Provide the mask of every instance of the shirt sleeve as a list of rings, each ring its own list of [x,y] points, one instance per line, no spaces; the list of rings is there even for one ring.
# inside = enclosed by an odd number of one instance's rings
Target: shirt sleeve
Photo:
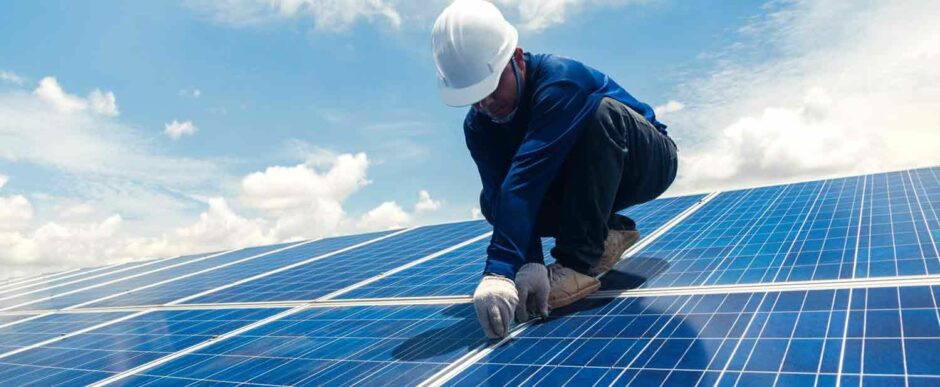
[[[578,137],[579,131],[575,124],[587,101],[587,97],[577,84],[563,80],[546,85],[535,91],[529,124],[521,144],[513,157],[508,171],[491,203],[492,220],[494,227],[493,237],[487,251],[488,257],[485,272],[513,278],[520,267],[526,262],[527,252],[534,243],[535,222],[544,196]]]
[[[491,208],[497,192],[508,171],[512,158],[512,154],[507,145],[508,140],[491,128],[480,128],[474,127],[473,112],[467,114],[467,117],[464,124],[465,136],[470,153],[476,165],[481,179],[482,189],[482,199],[486,204],[481,203],[481,209],[485,211]],[[490,217],[489,212],[485,216]]]

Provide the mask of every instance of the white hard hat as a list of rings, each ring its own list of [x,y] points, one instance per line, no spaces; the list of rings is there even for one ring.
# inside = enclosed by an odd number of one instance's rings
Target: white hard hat
[[[436,20],[432,32],[432,44],[433,56],[437,67],[439,87],[443,101],[449,106],[466,106],[480,101],[496,89],[501,75],[517,46],[518,34],[516,30],[493,4],[482,0],[457,0],[445,9]]]

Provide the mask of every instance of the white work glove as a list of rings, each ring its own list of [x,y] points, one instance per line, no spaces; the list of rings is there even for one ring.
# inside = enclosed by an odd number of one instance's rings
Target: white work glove
[[[484,276],[474,293],[473,300],[477,317],[487,337],[491,339],[496,339],[504,337],[508,334],[514,310],[518,302],[518,295],[513,281],[502,276],[489,274]]]
[[[519,301],[516,308],[515,313],[516,320],[521,323],[527,321],[531,318],[538,316],[545,318],[549,316],[549,303],[548,303],[550,287],[548,271],[545,265],[540,263],[527,263],[520,268],[516,275],[515,284]]]

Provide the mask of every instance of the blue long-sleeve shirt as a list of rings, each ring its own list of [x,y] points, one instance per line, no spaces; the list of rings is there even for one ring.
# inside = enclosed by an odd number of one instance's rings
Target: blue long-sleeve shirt
[[[642,115],[664,134],[667,126],[655,120],[655,113],[650,106],[637,100],[606,75],[575,60],[554,55],[525,53],[526,72],[525,86],[516,116],[507,124],[495,124],[486,115],[470,109],[465,119],[464,128],[467,145],[480,173],[483,187],[483,200],[487,202],[494,231],[487,250],[488,258],[484,272],[502,275],[514,279],[518,269],[526,262],[542,262],[541,254],[527,254],[533,244],[540,243],[535,233],[535,222],[543,198],[586,123],[604,97],[610,97],[623,103]]]

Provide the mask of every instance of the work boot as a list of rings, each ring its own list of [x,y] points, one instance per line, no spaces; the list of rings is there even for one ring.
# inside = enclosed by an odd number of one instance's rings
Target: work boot
[[[603,254],[599,263],[590,269],[590,275],[597,276],[603,274],[611,270],[621,259],[624,252],[632,246],[639,240],[640,236],[639,232],[635,230],[629,230],[625,231],[617,230],[609,230],[608,235],[605,241],[605,248]]]
[[[591,276],[580,273],[570,268],[565,267],[558,263],[548,265],[550,281],[549,306],[553,309],[566,306],[584,298],[598,290],[601,284],[599,280]]]

